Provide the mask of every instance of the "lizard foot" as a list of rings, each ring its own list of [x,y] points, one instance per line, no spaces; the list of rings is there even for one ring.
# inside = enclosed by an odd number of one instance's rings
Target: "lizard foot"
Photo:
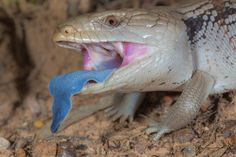
[[[164,123],[159,123],[155,122],[155,123],[150,124],[148,128],[145,130],[147,134],[151,134],[153,135],[153,139],[156,141],[158,141],[162,135],[166,134],[164,133],[168,133],[172,130],[168,128],[167,125],[162,124]]]
[[[191,122],[196,116],[200,108],[201,104],[207,97],[211,91],[214,84],[214,79],[207,73],[200,71],[196,71],[193,76],[186,84],[182,93],[176,103],[172,106],[171,107],[168,112],[163,118],[163,120],[159,123],[155,123],[150,125],[145,131],[149,134],[153,134],[154,132],[154,140],[158,140],[162,135],[181,128],[185,126]]]
[[[124,94],[122,99],[118,99],[123,101],[119,104],[114,105],[104,111],[107,113],[108,117],[111,117],[112,121],[115,121],[119,119],[120,122],[123,122],[127,120],[130,122],[132,122],[134,118],[134,115],[137,109],[141,103],[144,97],[144,94],[136,92],[132,92],[134,93]]]
[[[123,122],[127,120],[130,122],[132,122],[134,118],[135,111],[134,110],[129,108],[129,106],[124,104],[120,104],[119,106],[112,106],[105,110],[105,112],[108,114],[106,115],[112,119],[112,121],[115,121],[119,119],[119,122]]]

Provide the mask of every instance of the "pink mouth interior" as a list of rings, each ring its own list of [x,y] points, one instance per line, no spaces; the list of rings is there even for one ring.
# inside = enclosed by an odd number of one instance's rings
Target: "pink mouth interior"
[[[147,45],[135,43],[127,42],[114,42],[110,43],[101,43],[83,44],[81,49],[83,53],[84,57],[83,63],[84,69],[85,70],[99,70],[110,69],[119,68],[129,64],[137,60],[138,60],[146,55],[149,49]]]

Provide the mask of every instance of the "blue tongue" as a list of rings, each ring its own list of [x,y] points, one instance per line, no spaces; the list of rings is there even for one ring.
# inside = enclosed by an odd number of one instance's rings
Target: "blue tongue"
[[[50,93],[54,98],[53,104],[52,108],[53,118],[51,126],[51,130],[54,134],[58,130],[61,124],[69,112],[70,112],[72,104],[71,99],[72,96],[79,93],[86,84],[88,81],[92,80],[98,83],[100,83],[108,79],[114,70],[115,69],[108,69],[110,70],[96,71],[78,71],[67,74],[61,75],[54,78],[50,81],[49,87]]]

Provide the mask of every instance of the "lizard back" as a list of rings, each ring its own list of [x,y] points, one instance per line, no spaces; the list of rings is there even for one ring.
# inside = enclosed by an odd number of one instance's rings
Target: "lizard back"
[[[187,32],[192,51],[196,69],[202,70],[207,72],[212,75],[215,79],[215,86],[213,90],[214,93],[227,91],[236,88],[236,0],[202,0],[204,1],[191,2],[181,6],[177,9],[179,13],[183,16],[183,20],[187,27]]]

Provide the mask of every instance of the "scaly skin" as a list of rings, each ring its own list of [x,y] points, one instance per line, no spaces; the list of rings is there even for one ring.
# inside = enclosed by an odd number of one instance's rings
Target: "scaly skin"
[[[144,44],[152,47],[153,52],[139,60],[117,69],[108,80],[103,83],[93,84],[89,84],[84,87],[81,94],[95,94],[110,91],[124,92],[129,93],[133,92],[158,91],[183,91],[180,97],[160,123],[153,124],[147,129],[147,133],[154,133],[154,139],[158,140],[163,134],[183,127],[190,122],[197,114],[201,104],[205,100],[209,94],[231,90],[236,88],[236,10],[236,4],[235,0],[203,0],[201,1],[185,3],[180,5],[171,7],[161,7],[150,10],[140,9],[127,9],[84,15],[71,20],[59,26],[53,40],[59,44],[64,41],[64,47],[67,47],[65,43],[76,43],[80,44],[87,43],[116,42],[127,42]],[[127,103],[128,107],[124,107],[124,103],[118,107],[109,109],[111,115],[115,115],[112,119],[132,119],[134,113],[138,106],[140,98],[134,94],[130,94],[127,98],[136,103]],[[134,109],[126,113],[131,106]],[[109,19],[114,19],[110,23]]]

